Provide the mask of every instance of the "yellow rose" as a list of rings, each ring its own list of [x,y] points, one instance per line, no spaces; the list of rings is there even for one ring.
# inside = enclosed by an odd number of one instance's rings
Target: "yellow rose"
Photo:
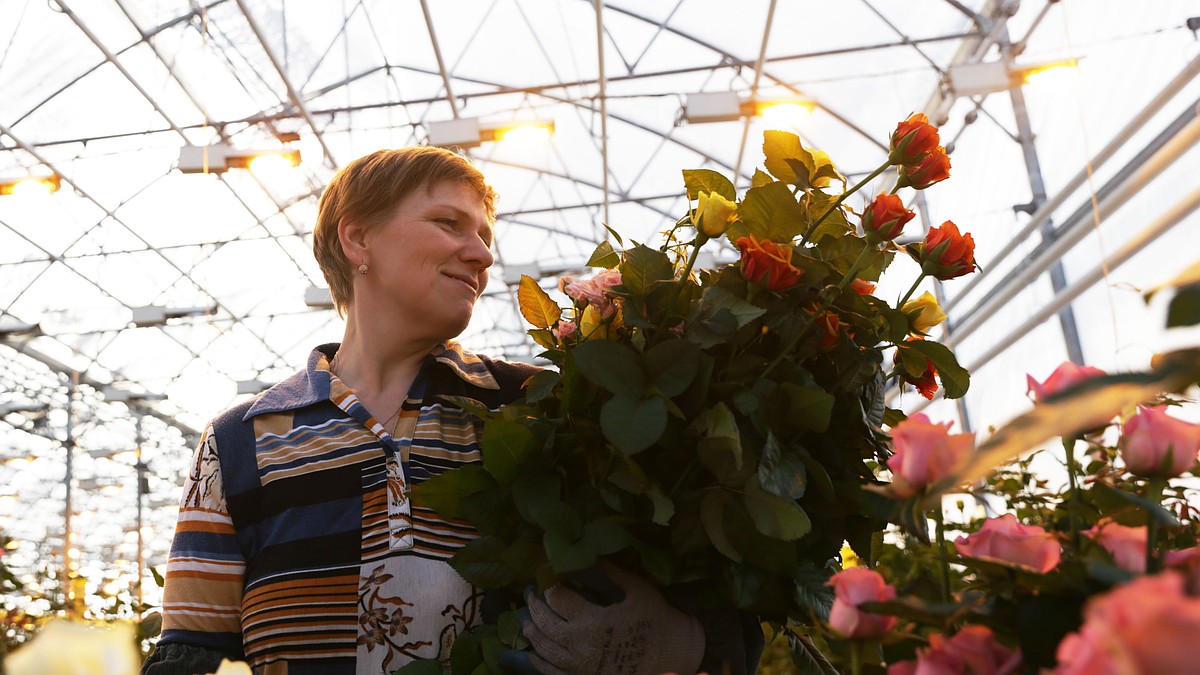
[[[580,316],[578,333],[583,340],[598,339],[608,339],[615,338],[617,329],[624,325],[619,311],[615,312],[606,320],[603,314],[593,305],[588,305]]]
[[[737,219],[737,204],[714,192],[701,192],[699,195],[697,208],[693,214],[693,226],[709,238],[715,238],[723,235],[731,223]]]
[[[947,319],[947,315],[942,310],[934,297],[930,292],[926,291],[920,296],[905,303],[901,308],[901,312],[908,316],[912,330],[918,334],[926,335],[930,329]]]

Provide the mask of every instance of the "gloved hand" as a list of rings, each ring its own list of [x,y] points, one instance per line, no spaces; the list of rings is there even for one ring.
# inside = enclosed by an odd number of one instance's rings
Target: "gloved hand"
[[[506,654],[501,664],[527,673],[531,667],[543,675],[659,675],[666,672],[696,673],[705,650],[704,630],[696,619],[670,606],[658,590],[637,575],[602,562],[599,569],[616,585],[620,599],[606,606],[595,604],[562,583],[546,590],[544,597],[537,594],[527,596],[528,618],[522,622],[522,630],[536,653]]]

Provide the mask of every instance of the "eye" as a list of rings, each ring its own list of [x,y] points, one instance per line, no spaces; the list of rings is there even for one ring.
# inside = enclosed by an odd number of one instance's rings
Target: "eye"
[[[455,228],[457,225],[457,220],[452,218],[434,218],[433,221],[451,228]]]

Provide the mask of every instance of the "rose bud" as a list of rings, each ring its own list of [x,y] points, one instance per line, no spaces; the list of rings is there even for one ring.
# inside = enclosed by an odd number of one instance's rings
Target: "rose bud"
[[[958,538],[953,544],[961,556],[995,560],[1026,568],[1043,574],[1057,567],[1061,557],[1061,546],[1056,537],[1037,526],[1020,524],[1012,514],[1006,514],[997,518],[988,519],[977,532]]]
[[[1111,521],[1107,521],[1098,524],[1083,533],[1108,551],[1112,557],[1116,566],[1126,571],[1138,574],[1144,573],[1146,568],[1146,553],[1148,537],[1148,530],[1146,526],[1132,527],[1121,525]]]
[[[848,324],[842,321],[840,317],[836,312],[826,311],[817,317],[816,322],[821,332],[820,349],[825,350],[831,349],[837,345],[840,337],[843,333],[853,336],[853,332],[848,329]]]
[[[1126,422],[1120,444],[1120,454],[1130,472],[1142,476],[1160,478],[1170,478],[1178,476],[1192,467],[1200,449],[1200,425],[1188,423],[1168,415],[1163,407],[1149,407],[1139,406],[1138,412]]]
[[[902,200],[898,195],[885,193],[878,196],[869,204],[863,214],[862,225],[867,239],[873,243],[893,240],[901,234],[905,224],[913,218],[916,213],[905,208]]]
[[[694,227],[709,238],[719,237],[725,233],[731,223],[737,219],[737,204],[714,192],[700,192],[698,199],[698,205],[692,216]]]
[[[932,328],[945,321],[947,317],[941,309],[936,299],[930,292],[926,291],[919,297],[908,301],[902,305],[900,311],[908,316],[910,327],[914,332],[924,335]]]
[[[919,248],[919,256],[923,273],[945,281],[973,272],[976,267],[974,256],[974,241],[970,234],[961,234],[955,224],[948,220],[939,227],[931,228]]]
[[[914,164],[907,164],[901,167],[899,174],[898,187],[911,187],[917,190],[922,190],[949,178],[951,165],[950,159],[944,148],[939,146],[936,150]]]
[[[936,379],[937,369],[933,361],[921,353],[914,350],[903,350],[897,349],[895,353],[895,362],[898,367],[897,372],[903,381],[913,385],[924,398],[932,400],[939,387]],[[910,370],[909,363],[917,363],[921,369],[918,373],[915,367]],[[904,341],[907,343],[919,338]]]
[[[889,491],[892,496],[903,498],[914,496],[958,470],[968,459],[974,448],[974,434],[949,434],[951,423],[933,424],[925,414],[918,413],[910,416],[893,429],[894,455],[886,461],[893,478]]]
[[[940,144],[940,139],[937,127],[930,124],[927,116],[922,113],[914,113],[906,120],[899,123],[890,140],[889,163],[893,165],[902,165],[913,164],[933,152]]]
[[[851,290],[852,290],[859,295],[870,295],[876,290],[876,285],[860,278],[855,278],[850,285]]]
[[[766,240],[760,241],[752,237],[741,237],[735,242],[741,253],[741,262],[743,275],[750,282],[764,286],[772,291],[779,292],[795,286],[804,272],[791,264],[792,248]]]
[[[893,600],[896,596],[896,588],[887,584],[878,572],[860,567],[846,569],[834,575],[826,584],[834,588],[835,597],[829,618],[830,627],[849,639],[874,639],[884,636],[896,623],[896,617],[860,611],[858,605],[868,602]]]
[[[1038,383],[1032,376],[1027,374],[1027,394],[1032,394],[1035,401],[1041,401],[1063,390],[1093,377],[1106,375],[1105,371],[1091,366],[1080,366],[1069,361],[1060,364],[1044,382]]]

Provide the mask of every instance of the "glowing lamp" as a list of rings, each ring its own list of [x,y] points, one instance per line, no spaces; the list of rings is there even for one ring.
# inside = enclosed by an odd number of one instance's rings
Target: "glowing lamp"
[[[0,181],[0,195],[30,196],[45,195],[58,191],[61,185],[61,177],[57,174],[51,174],[43,177],[31,176],[10,180]]]

